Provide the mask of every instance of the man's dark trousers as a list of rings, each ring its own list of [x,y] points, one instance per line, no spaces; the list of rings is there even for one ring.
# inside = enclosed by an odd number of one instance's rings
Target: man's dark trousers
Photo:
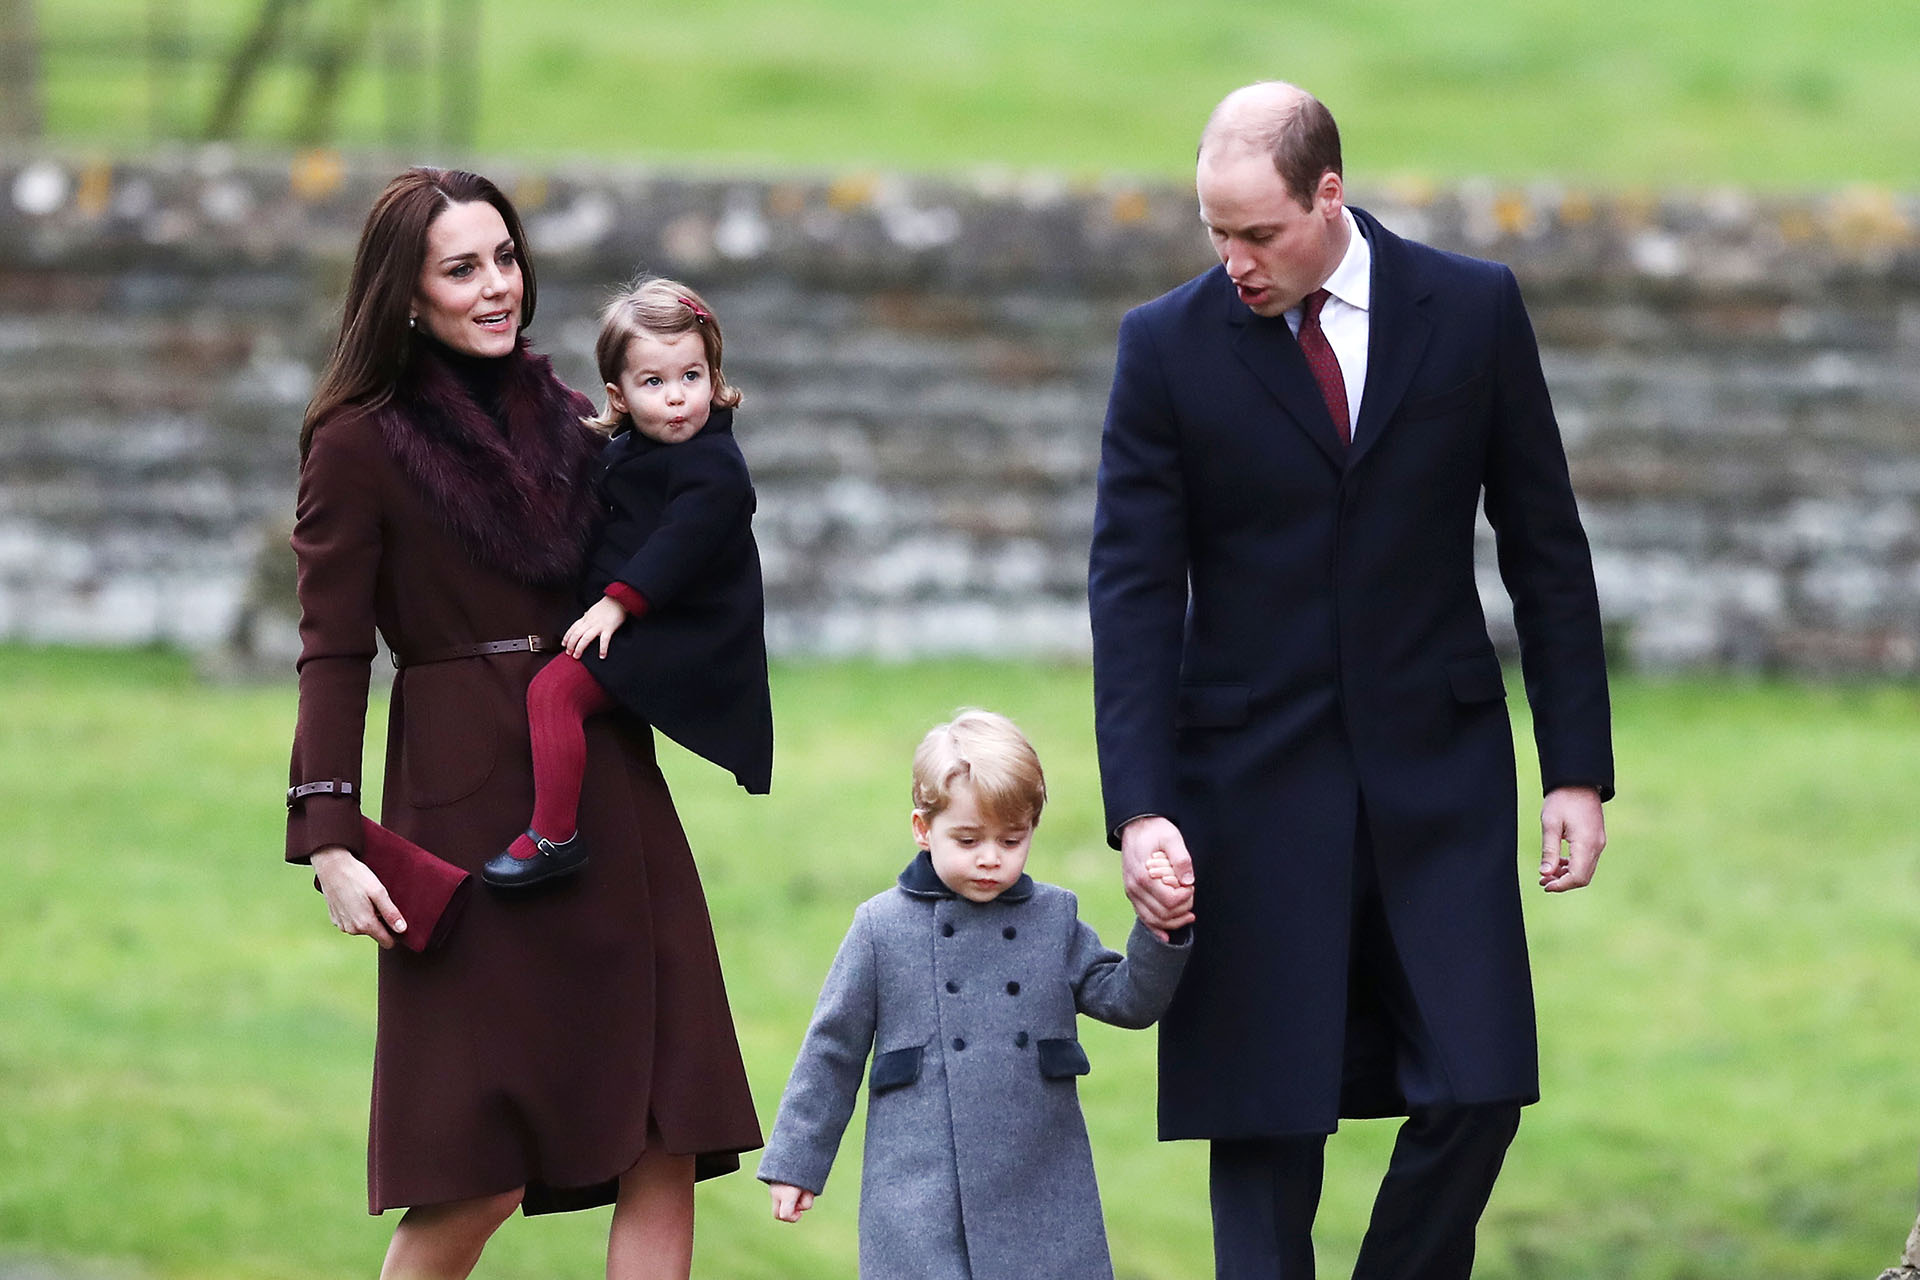
[[[1518,1103],[1419,1106],[1401,1127],[1353,1273],[1354,1280],[1467,1280],[1473,1266],[1475,1231],[1521,1117]],[[1217,1280],[1312,1280],[1315,1274],[1311,1230],[1321,1192],[1325,1134],[1211,1143],[1210,1174]],[[1398,1073],[1405,1091],[1428,1096],[1434,1087],[1435,1054],[1423,1030],[1382,910],[1364,810],[1355,853],[1350,1001],[1374,1003],[1376,1017],[1393,1028]]]

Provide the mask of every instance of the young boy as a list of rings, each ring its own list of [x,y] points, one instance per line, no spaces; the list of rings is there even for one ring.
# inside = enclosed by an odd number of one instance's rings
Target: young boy
[[[1074,1031],[1077,1012],[1129,1029],[1149,1026],[1168,1005],[1186,959],[1189,929],[1164,942],[1136,922],[1125,958],[1103,947],[1093,929],[1078,920],[1074,894],[1024,875],[1029,846],[1046,797],[1043,773],[1030,743],[1005,716],[967,710],[927,735],[914,755],[912,830],[920,851],[891,889],[861,904],[827,978],[757,1174],[770,1185],[775,1218],[796,1222],[822,1189],[855,1102],[864,1063],[873,1052],[860,1209],[860,1275],[868,1280],[991,1280],[1014,1276],[1066,1280],[1110,1280],[1113,1274],[1075,1078],[1091,1069]]]

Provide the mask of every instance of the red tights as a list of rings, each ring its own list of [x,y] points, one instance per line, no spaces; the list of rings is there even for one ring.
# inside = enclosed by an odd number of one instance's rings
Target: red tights
[[[548,840],[562,842],[574,836],[585,765],[584,719],[611,706],[613,700],[580,662],[564,652],[556,656],[536,676],[529,687],[527,701],[532,750],[535,800],[530,827]],[[519,859],[533,856],[538,852],[532,840],[522,833],[508,850]]]

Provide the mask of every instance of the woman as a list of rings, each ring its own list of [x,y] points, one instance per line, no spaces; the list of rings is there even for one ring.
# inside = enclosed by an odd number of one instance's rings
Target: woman
[[[622,716],[591,720],[579,825],[595,855],[591,865],[549,893],[510,900],[475,892],[444,944],[420,953],[392,947],[406,923],[360,853],[359,763],[376,629],[399,667],[392,698],[382,820],[387,827],[470,872],[512,839],[533,802],[524,691],[576,609],[570,592],[596,512],[591,475],[600,440],[580,423],[592,406],[559,382],[519,335],[534,314],[535,278],[517,213],[495,185],[472,173],[412,168],[376,200],[358,246],[338,341],[305,418],[296,530],[303,640],[287,858],[312,865],[336,926],[381,945],[369,1167],[370,1211],[404,1206],[381,1276],[466,1277],[494,1229],[519,1206],[528,1214],[614,1203],[608,1277],[687,1277],[691,1262],[693,1181],[738,1167],[737,1153],[760,1145],[701,888],[646,728]]]

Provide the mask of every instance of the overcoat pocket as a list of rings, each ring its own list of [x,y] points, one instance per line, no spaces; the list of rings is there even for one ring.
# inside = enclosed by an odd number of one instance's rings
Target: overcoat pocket
[[[871,1093],[878,1094],[913,1083],[918,1079],[921,1071],[924,1046],[910,1047],[876,1054],[870,1072],[869,1084]]]
[[[1090,1074],[1090,1063],[1080,1043],[1075,1039],[1046,1039],[1037,1042],[1038,1064],[1043,1077],[1049,1079],[1064,1079]]]
[[[497,731],[491,706],[462,674],[463,662],[447,662],[419,666],[403,673],[401,693],[402,749],[406,799],[416,809],[454,804],[479,790],[492,775],[497,755]]]
[[[1246,723],[1249,715],[1250,687],[1245,684],[1223,683],[1190,683],[1179,686],[1176,710],[1176,728],[1229,727]]]
[[[1471,406],[1479,399],[1485,382],[1485,374],[1476,374],[1454,387],[1431,394],[1404,400],[1396,417],[1403,422],[1438,417]]]
[[[1479,657],[1449,663],[1446,670],[1453,695],[1456,701],[1463,703],[1477,703],[1504,699],[1506,693],[1502,671],[1497,658],[1490,653]]]

